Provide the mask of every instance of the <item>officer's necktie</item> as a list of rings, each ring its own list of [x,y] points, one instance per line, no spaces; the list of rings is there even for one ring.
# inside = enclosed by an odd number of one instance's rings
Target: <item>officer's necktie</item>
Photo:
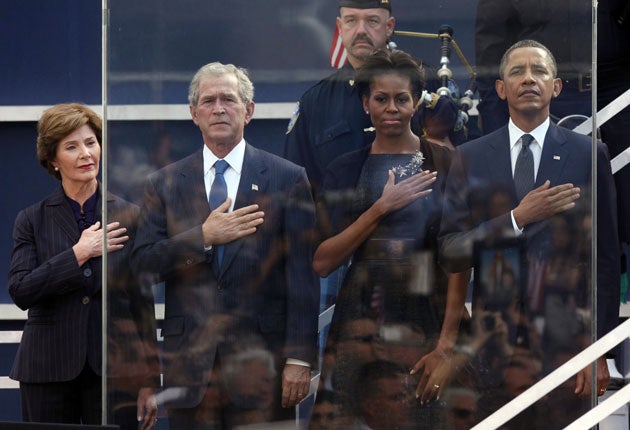
[[[225,181],[224,174],[229,165],[226,161],[221,159],[216,161],[214,165],[215,169],[215,177],[210,189],[209,202],[211,210],[215,210],[219,206],[227,200],[227,185]],[[221,244],[215,247],[215,251],[217,258],[218,267],[221,267],[224,248]]]
[[[533,137],[528,134],[524,134],[521,138],[521,149],[518,155],[516,162],[514,174],[514,182],[518,201],[520,202],[527,193],[533,189],[534,183],[534,163],[532,151],[529,147],[530,143],[533,141]]]

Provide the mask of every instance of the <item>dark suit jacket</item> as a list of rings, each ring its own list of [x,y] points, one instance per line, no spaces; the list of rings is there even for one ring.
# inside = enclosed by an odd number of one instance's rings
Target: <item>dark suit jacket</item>
[[[453,273],[472,267],[472,246],[474,241],[514,235],[509,211],[518,205],[515,191],[510,160],[508,127],[504,126],[495,132],[460,146],[447,180],[445,201],[440,236],[440,250],[442,262]],[[599,337],[618,324],[620,285],[620,264],[616,217],[615,190],[606,146],[599,142],[597,149],[597,200],[598,326]],[[551,124],[545,138],[540,164],[534,187],[540,186],[548,179],[553,187],[568,182],[580,187],[582,192],[579,204],[583,208],[582,215],[590,213],[588,209],[591,183],[591,138]],[[543,221],[526,226],[524,233],[527,243],[528,255],[543,260],[553,252],[549,222]],[[495,193],[504,193],[508,198],[507,206],[495,213],[490,201]],[[582,261],[574,262],[589,267],[588,256],[582,256]],[[555,216],[565,217],[579,210],[575,209]],[[589,238],[571,238],[577,242]]]
[[[234,209],[257,203],[265,213],[264,222],[253,235],[226,244],[221,270],[205,254],[201,225],[210,213],[204,185],[203,158],[201,150],[157,172],[149,178],[136,244],[132,257],[136,269],[158,274],[165,283],[165,317],[162,333],[164,337],[164,386],[205,387],[217,354],[225,364],[229,353],[250,347],[252,342],[262,340],[262,347],[275,354],[277,368],[281,369],[287,357],[303,360],[315,366],[317,361],[316,346],[319,293],[317,279],[312,269],[312,237],[315,220],[313,203],[304,169],[276,156],[247,145]],[[201,391],[178,404],[189,407],[199,404]]]
[[[66,381],[77,377],[87,362],[95,373],[101,374],[102,351],[101,314],[102,258],[93,258],[79,267],[72,248],[80,239],[80,232],[72,210],[60,185],[54,193],[38,203],[21,211],[16,218],[14,230],[14,244],[9,273],[9,291],[15,303],[28,314],[21,341],[10,377],[21,382],[38,383]],[[109,222],[116,220],[129,229],[130,241],[122,250],[110,253],[108,263],[111,293],[111,308],[110,319],[113,325],[108,332],[111,340],[118,340],[119,332],[113,328],[121,321],[127,321],[124,345],[134,345],[134,362],[110,370],[109,376],[135,376],[143,379],[142,383],[150,383],[144,378],[152,378],[151,385],[156,385],[157,365],[153,300],[150,294],[143,294],[132,276],[129,267],[129,256],[139,208],[111,194],[108,197]],[[96,208],[101,206],[100,189]],[[101,221],[100,210],[96,218]]]

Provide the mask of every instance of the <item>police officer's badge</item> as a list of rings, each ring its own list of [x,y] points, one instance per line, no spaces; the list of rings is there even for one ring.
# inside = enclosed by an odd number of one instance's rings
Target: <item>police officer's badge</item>
[[[300,112],[300,102],[298,101],[295,108],[293,112],[289,123],[287,129],[286,133],[287,135],[291,132],[295,125],[299,116]]]

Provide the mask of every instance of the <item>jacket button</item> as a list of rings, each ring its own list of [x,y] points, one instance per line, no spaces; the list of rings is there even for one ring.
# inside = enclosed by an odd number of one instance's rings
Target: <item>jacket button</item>
[[[222,286],[219,284],[218,286],[217,284],[217,289],[220,290],[222,290]]]
[[[189,265],[193,264],[193,260],[191,259],[187,259],[186,262],[187,265]]]
[[[90,277],[92,274],[92,269],[88,267],[89,268],[85,268],[83,272],[84,277]]]
[[[86,305],[90,302],[90,298],[88,296],[84,296],[81,300],[84,305]]]

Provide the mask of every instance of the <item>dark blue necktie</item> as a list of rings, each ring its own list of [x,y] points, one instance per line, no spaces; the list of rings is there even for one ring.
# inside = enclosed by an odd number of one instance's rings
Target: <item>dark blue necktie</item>
[[[518,155],[516,162],[514,174],[514,182],[518,201],[520,202],[525,195],[533,189],[534,183],[534,163],[532,151],[529,147],[531,142],[533,141],[533,136],[525,133],[521,138],[521,149]]]
[[[223,203],[224,203],[227,198],[227,185],[225,181],[224,174],[229,165],[225,160],[218,159],[215,163],[215,177],[210,190],[209,201],[210,209],[214,210]],[[221,244],[215,247],[215,251],[217,256],[218,267],[221,267],[224,248]]]

